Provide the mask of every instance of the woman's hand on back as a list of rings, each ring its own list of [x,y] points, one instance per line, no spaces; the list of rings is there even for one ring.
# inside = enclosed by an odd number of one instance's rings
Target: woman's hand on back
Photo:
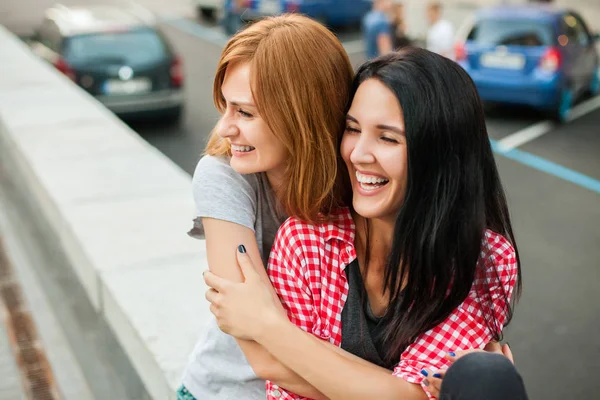
[[[248,254],[237,249],[237,259],[244,278],[244,282],[234,282],[217,276],[209,271],[204,272],[204,281],[210,288],[206,293],[206,299],[211,303],[210,310],[216,317],[219,328],[224,332],[239,339],[254,340],[272,323],[287,316],[279,300],[268,283],[264,281],[256,271]]]

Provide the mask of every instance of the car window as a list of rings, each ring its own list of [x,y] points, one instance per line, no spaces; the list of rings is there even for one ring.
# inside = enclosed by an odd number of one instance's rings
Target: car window
[[[552,45],[553,41],[552,28],[549,23],[527,20],[484,19],[477,22],[477,23],[468,35],[468,40],[485,45],[505,45],[528,46],[539,46]]]
[[[568,39],[569,43],[575,43],[586,47],[590,45],[590,37],[588,32],[585,26],[581,20],[574,15],[570,14],[566,14],[563,18],[562,24],[564,32]]]
[[[167,49],[165,43],[156,31],[149,29],[139,29],[139,30],[116,32],[107,32],[74,36],[69,39],[65,49],[65,56],[71,63],[84,63],[108,61],[131,65],[141,65],[156,62],[164,59],[167,54]]]

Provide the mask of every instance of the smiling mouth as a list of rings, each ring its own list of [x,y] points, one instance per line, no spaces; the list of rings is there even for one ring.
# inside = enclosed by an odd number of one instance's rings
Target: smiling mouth
[[[243,146],[231,144],[231,148],[233,151],[240,152],[249,152],[255,150],[255,148],[251,146]]]
[[[382,187],[389,183],[389,180],[385,178],[366,175],[356,172],[356,178],[359,185],[363,190],[368,191],[373,191]]]

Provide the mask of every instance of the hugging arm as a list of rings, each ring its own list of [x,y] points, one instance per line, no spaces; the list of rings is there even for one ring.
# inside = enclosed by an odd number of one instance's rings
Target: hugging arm
[[[243,278],[236,259],[236,248],[242,242],[245,246],[248,254],[256,271],[264,281],[271,285],[262,262],[254,233],[251,229],[235,223],[209,218],[202,218],[206,240],[207,257],[210,270],[216,275],[234,282],[242,282]],[[325,399],[322,394],[298,375],[275,358],[262,346],[254,341],[235,338],[237,342],[257,376],[263,379],[271,381],[294,392],[306,397],[316,399]],[[273,296],[277,295],[273,291]]]
[[[426,399],[427,395],[418,384],[413,384],[392,375],[391,372],[359,358],[304,331],[309,331],[312,324],[314,306],[310,288],[311,280],[319,280],[307,272],[307,263],[314,262],[314,258],[303,254],[303,246],[297,242],[298,236],[296,230],[281,228],[271,254],[269,265],[269,275],[288,314],[288,318],[274,313],[270,313],[261,332],[255,339],[284,364],[302,377],[330,399],[384,399]]]
[[[194,173],[192,187],[196,213],[202,219],[209,269],[217,275],[235,282],[242,282],[242,275],[236,260],[236,248],[241,242],[245,245],[258,275],[268,283],[268,287],[275,296],[263,266],[254,230],[257,210],[256,189],[244,177],[233,170],[228,161],[220,157],[205,156],[199,161]],[[308,397],[318,397],[318,393],[313,388],[270,355],[265,349],[254,341],[238,340],[239,345],[256,375],[263,379],[281,381]]]

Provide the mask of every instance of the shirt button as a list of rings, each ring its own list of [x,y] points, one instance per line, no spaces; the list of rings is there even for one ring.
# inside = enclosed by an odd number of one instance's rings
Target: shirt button
[[[281,397],[282,393],[277,389],[276,389],[272,391],[272,396],[276,398],[277,398]]]

